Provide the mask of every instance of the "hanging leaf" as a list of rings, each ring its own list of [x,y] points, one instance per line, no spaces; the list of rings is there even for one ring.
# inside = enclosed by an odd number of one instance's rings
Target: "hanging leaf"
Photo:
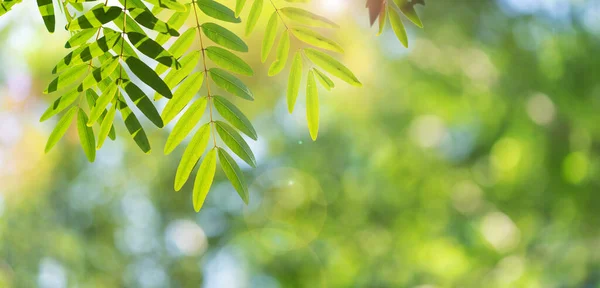
[[[294,58],[290,71],[288,80],[287,93],[287,100],[289,114],[293,112],[297,97],[299,92],[302,76],[302,71],[303,69],[301,52],[296,52]]]
[[[208,123],[200,127],[188,145],[182,157],[180,162],[176,173],[174,187],[175,191],[179,191],[182,187],[187,181],[192,170],[206,149],[210,138],[210,124]]]
[[[339,28],[339,26],[333,22],[324,17],[315,14],[306,10],[300,8],[290,7],[285,7],[278,10],[282,13],[282,14],[291,20],[304,25],[316,27],[335,28]]]
[[[200,59],[201,55],[201,51],[195,51],[188,54],[182,58],[180,62],[182,66],[179,70],[172,70],[165,76],[164,81],[171,89],[175,88],[181,81],[191,73]],[[153,96],[155,100],[160,99],[162,96],[157,93]]]
[[[145,35],[140,33],[134,32],[127,32],[128,38],[135,47],[139,51],[149,57],[166,66],[179,68],[180,64],[178,63],[176,58],[172,55],[159,44]]]
[[[67,26],[67,30],[72,31],[93,28],[97,28],[102,26],[102,25],[112,21],[122,14],[122,8],[113,6],[100,6],[90,10],[81,16],[71,21]]]
[[[95,160],[96,151],[95,146],[95,141],[94,134],[92,128],[87,126],[88,118],[84,110],[79,108],[77,119],[77,128],[80,141],[82,147],[87,158],[91,163]]]
[[[100,56],[104,54],[108,51],[115,46],[116,42],[120,40],[121,38],[120,34],[112,34],[109,36],[105,36],[98,39],[98,40],[87,45],[81,46],[76,49],[70,53],[57,64],[51,73],[55,74],[64,70],[71,66],[89,61],[96,57]],[[107,31],[106,27],[104,30]]]
[[[209,39],[218,44],[226,48],[237,51],[242,52],[248,52],[248,47],[241,38],[239,38],[236,34],[221,26],[214,23],[207,22],[209,23],[204,23],[201,27],[203,32]]]
[[[404,25],[398,12],[392,9],[393,10],[388,13],[389,15],[390,23],[392,27],[394,32],[399,40],[403,45],[404,47],[408,47],[408,39]]]
[[[170,89],[156,73],[143,62],[135,57],[126,57],[125,61],[132,72],[143,82],[152,88],[157,92],[163,96],[170,99],[172,96]]]
[[[193,203],[195,211],[199,212],[202,207],[214,179],[214,175],[216,170],[216,149],[211,149],[206,155],[199,168],[196,176],[194,185],[193,190]]]
[[[78,107],[73,107],[67,111],[59,121],[56,126],[53,130],[48,139],[45,148],[45,153],[48,153],[54,146],[64,135],[69,127],[74,117],[74,116],[78,109]]]
[[[190,28],[179,37],[177,39],[170,47],[168,51],[173,57],[177,59],[183,55],[189,48],[192,44],[194,40],[196,33],[195,28]],[[169,66],[166,66],[159,63],[155,69],[156,73],[160,75],[168,69],[169,69]],[[182,66],[181,62],[180,63]]]
[[[247,0],[236,0],[235,15],[235,17],[238,17],[243,9],[245,5],[246,1]]]
[[[175,1],[165,0],[144,0],[147,2],[157,7],[163,8],[176,11],[179,12],[184,12],[187,10],[186,6]]]
[[[37,5],[40,13],[42,17],[44,23],[47,29],[52,34],[55,30],[55,21],[56,23],[55,16],[53,2],[52,0],[37,0]]]
[[[415,1],[399,0],[395,0],[395,2],[405,16],[412,22],[420,28],[424,28],[422,22],[415,9],[416,4],[423,4],[424,6],[424,2]]]
[[[213,102],[216,109],[222,117],[226,120],[232,125],[251,138],[257,140],[258,137],[256,132],[250,121],[248,119],[233,103],[229,102],[226,98],[216,95],[212,97],[214,101]]]
[[[238,193],[244,203],[248,204],[249,200],[249,196],[248,189],[245,182],[244,176],[241,171],[239,167],[229,154],[224,150],[222,148],[218,148],[218,154],[221,166],[227,177],[232,184],[232,185]]]
[[[176,12],[171,15],[167,22],[170,26],[170,28],[177,30],[178,30],[182,27],[189,15],[191,11],[192,10],[188,7],[186,11],[184,12]],[[162,45],[166,43],[171,37],[171,35],[169,34],[160,34],[156,37],[155,41],[160,44]],[[192,4],[187,4],[186,7],[191,5]],[[190,29],[195,30],[195,27]]]
[[[215,121],[215,125],[217,132],[225,144],[237,155],[243,160],[251,166],[256,168],[256,161],[254,156],[250,148],[246,142],[239,133],[230,126],[224,122],[220,121]]]
[[[195,73],[186,78],[179,86],[174,94],[172,99],[168,102],[163,111],[162,116],[164,123],[168,123],[179,114],[182,109],[188,104],[193,97],[200,89],[203,83],[204,76],[204,72],[195,72]]]
[[[88,71],[88,65],[82,64],[70,68],[60,75],[53,80],[44,91],[44,94],[46,94],[54,92],[67,87],[71,85],[81,78],[82,75]]]
[[[109,77],[113,72],[119,64],[119,59],[116,55],[113,58],[105,62],[102,66],[95,69],[91,73],[87,75],[79,86],[78,85],[77,91],[84,91],[96,85],[101,81]]]
[[[255,0],[253,4],[249,13],[246,25],[245,31],[245,35],[247,36],[251,34],[255,27],[262,12],[263,8],[263,0]]]
[[[234,23],[240,23],[241,21],[235,14],[232,10],[225,6],[213,0],[197,0],[197,5],[203,13],[210,17],[227,22]]]
[[[40,118],[40,123],[48,119],[61,112],[74,102],[79,97],[80,92],[74,90],[65,94],[54,101],[52,105],[50,105]]]
[[[333,81],[327,76],[322,72],[315,68],[313,68],[313,69],[315,76],[319,81],[323,87],[329,91],[333,88],[335,87],[335,85]]]
[[[209,75],[216,85],[233,94],[242,98],[249,100],[254,100],[252,93],[245,84],[238,79],[232,75],[221,69],[217,68],[210,68],[209,71]]]
[[[180,36],[177,30],[171,27],[166,23],[162,21],[157,18],[148,10],[140,8],[128,8],[129,15],[139,24],[149,29],[162,33],[168,34],[172,36]]]
[[[164,150],[164,154],[167,155],[171,153],[183,140],[195,126],[201,118],[206,108],[207,104],[207,97],[200,97],[188,108],[179,120],[171,132],[166,142]]]
[[[88,106],[90,110],[94,108],[96,105],[96,101],[99,97],[96,92],[92,89],[88,89],[85,94],[87,100]],[[113,83],[112,79],[107,79],[100,83],[101,89],[105,89],[109,88],[110,83]],[[110,139],[115,140],[116,138],[116,133],[114,127],[115,126],[111,126],[108,136]],[[105,117],[108,112],[107,110],[104,110],[101,114],[97,121],[97,123],[102,124],[103,121]],[[105,85],[106,84],[104,82],[109,83]]]
[[[318,91],[316,85],[314,74],[313,70],[311,69],[308,74],[306,98],[306,109],[308,126],[311,137],[314,142],[317,139],[319,127],[319,114]]]
[[[217,65],[229,71],[240,74],[248,76],[252,76],[253,72],[252,68],[243,60],[231,52],[225,49],[215,46],[210,46],[205,49],[208,57],[210,59]]]
[[[290,30],[294,35],[295,37],[304,42],[313,46],[324,49],[340,53],[344,52],[342,47],[338,44],[332,40],[328,39],[322,35],[314,31],[305,28],[299,27],[290,28]]]
[[[164,125],[163,120],[155,107],[152,102],[141,89],[128,79],[124,79],[120,85],[131,100],[146,117],[154,124],[161,129]]]
[[[377,35],[378,36],[382,34],[384,30],[387,17],[387,10],[385,6],[383,6],[379,18],[379,27]]]
[[[122,99],[119,99],[119,108],[126,127],[128,131],[140,149],[147,154],[151,153],[151,148],[145,132],[139,121],[135,115]]]
[[[98,142],[96,148],[98,150],[102,147],[105,140],[109,134],[114,121],[115,116],[116,112],[116,105],[112,105],[108,112],[101,123],[100,129],[98,135]]]
[[[307,57],[313,62],[327,72],[350,84],[354,86],[361,87],[362,85],[353,73],[346,67],[338,61],[332,57],[324,53],[314,49],[310,48],[306,48],[304,51]]]
[[[278,26],[279,22],[279,18],[276,12],[273,12],[269,19],[262,43],[261,58],[262,63],[264,63],[268,57],[275,41]]]
[[[65,47],[66,48],[72,48],[84,44],[92,37],[97,33],[98,29],[85,29],[75,34],[66,42]]]
[[[112,82],[108,88],[104,89],[102,95],[97,99],[94,108],[90,112],[90,116],[86,126],[92,126],[95,121],[97,120],[108,105],[114,98],[117,92],[118,88],[115,82]]]
[[[280,40],[279,44],[277,48],[277,54],[275,62],[273,62],[268,71],[268,76],[274,76],[281,72],[284,67],[285,67],[289,53],[290,45],[290,37],[288,32],[284,32]]]

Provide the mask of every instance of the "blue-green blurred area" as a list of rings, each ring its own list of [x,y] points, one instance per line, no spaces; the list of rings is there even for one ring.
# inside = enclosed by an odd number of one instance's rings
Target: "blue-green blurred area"
[[[590,0],[432,0],[419,10],[426,28],[420,30],[406,22],[411,47],[404,50],[389,27],[379,38],[369,25],[363,1],[324,0],[313,3],[314,10],[338,22],[342,28],[331,33],[347,50],[342,59],[357,75],[365,87],[355,88],[338,81],[333,92],[320,91],[321,127],[318,140],[312,143],[306,126],[303,91],[295,112],[289,116],[285,99],[287,72],[272,78],[266,77],[268,66],[258,61],[266,16],[248,41],[250,52],[243,56],[255,69],[255,78],[244,78],[257,98],[252,102],[234,100],[252,118],[260,137],[258,142],[250,142],[259,163],[257,170],[243,165],[250,188],[250,204],[246,207],[220,171],[201,213],[193,212],[190,182],[179,192],[173,192],[173,182],[182,147],[167,157],[162,152],[171,125],[160,131],[148,121],[142,122],[154,148],[149,156],[138,150],[122,124],[117,125],[118,140],[107,142],[91,165],[85,160],[74,126],[48,155],[43,153],[45,142],[57,119],[39,123],[40,115],[56,96],[40,94],[52,77],[51,68],[68,51],[62,47],[69,34],[60,29],[52,36],[46,32],[33,2],[20,4],[0,20],[0,287],[420,287],[600,287],[600,1]]]

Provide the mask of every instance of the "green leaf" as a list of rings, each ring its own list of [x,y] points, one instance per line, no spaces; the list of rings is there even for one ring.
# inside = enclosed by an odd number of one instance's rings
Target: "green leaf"
[[[302,76],[302,72],[303,68],[301,52],[296,52],[294,58],[290,71],[288,80],[287,93],[287,100],[289,114],[293,112],[297,97],[299,92]]]
[[[193,97],[200,89],[202,85],[204,77],[204,72],[195,72],[184,80],[178,88],[174,94],[172,99],[168,102],[163,111],[162,116],[164,123],[168,123],[179,114],[179,113],[190,101]]]
[[[75,34],[66,42],[65,47],[66,48],[71,48],[79,46],[85,43],[98,32],[98,29],[85,29]]]
[[[414,8],[417,2],[417,1],[408,2],[407,0],[395,0],[396,3],[404,15],[412,22],[420,28],[424,28],[422,22],[420,18],[416,12],[415,8]]]
[[[235,17],[238,17],[242,11],[245,5],[246,1],[247,0],[236,0],[235,15]]]
[[[197,5],[203,13],[210,17],[227,22],[234,23],[240,23],[241,21],[235,14],[232,10],[225,6],[213,0],[197,0]]]
[[[290,45],[290,37],[287,31],[283,33],[278,46],[277,51],[276,59],[271,65],[268,72],[268,76],[274,76],[281,72],[284,67],[285,67],[289,53]]]
[[[199,168],[196,176],[194,185],[193,190],[193,203],[195,211],[199,212],[202,207],[206,197],[208,193],[213,182],[216,169],[216,149],[211,149],[206,155]]]
[[[108,105],[114,99],[116,94],[118,90],[118,87],[115,82],[112,82],[103,92],[101,96],[97,99],[94,108],[90,112],[90,116],[86,126],[92,126],[97,120]]]
[[[162,33],[168,34],[172,36],[179,36],[179,32],[168,24],[162,21],[157,18],[148,10],[143,9],[139,8],[128,8],[129,15],[139,24],[149,29]]]
[[[245,182],[244,176],[242,172],[237,164],[227,152],[221,148],[218,148],[218,154],[221,166],[227,177],[244,202],[244,203],[248,204],[249,200],[249,195],[247,186]]]
[[[377,35],[378,36],[382,34],[384,30],[387,17],[387,9],[383,8],[379,16],[379,27]]]
[[[188,108],[179,120],[171,132],[166,142],[164,150],[164,154],[167,155],[171,153],[185,138],[201,118],[206,108],[207,104],[207,97],[200,97]]]
[[[81,84],[77,87],[77,91],[84,91],[96,85],[101,81],[109,77],[115,70],[119,64],[119,57],[115,56],[106,62],[100,67],[96,68],[89,74],[85,77]]]
[[[191,172],[196,164],[203,154],[208,144],[210,137],[210,124],[208,123],[199,128],[199,129],[194,136],[188,145],[182,157],[180,162],[176,173],[174,187],[175,191],[179,191],[182,187],[187,181]]]
[[[189,48],[192,44],[195,38],[196,33],[196,28],[190,28],[179,37],[177,39],[170,47],[168,51],[173,57],[178,58],[182,56]],[[166,71],[170,67],[160,64],[155,69],[156,73],[160,75]]]
[[[46,27],[49,32],[52,33],[55,31],[55,22],[56,24],[53,2],[52,0],[37,0],[37,6]]]
[[[244,99],[250,100],[254,100],[252,93],[245,84],[238,79],[234,76],[223,70],[218,68],[209,68],[209,74],[211,78],[215,83],[218,86],[231,93]]]
[[[70,68],[60,75],[53,80],[44,91],[44,94],[48,94],[67,87],[71,85],[81,78],[82,75],[88,71],[88,65],[82,64]]]
[[[211,40],[217,44],[229,49],[241,52],[248,52],[248,47],[241,38],[239,38],[236,34],[225,28],[221,26],[214,23],[208,22],[201,25],[202,30],[207,37]]]
[[[278,10],[282,13],[282,14],[291,20],[303,25],[311,26],[316,27],[335,28],[339,28],[339,26],[333,22],[324,17],[315,14],[306,10],[298,8],[292,7],[285,7]]]
[[[139,121],[135,115],[122,99],[119,99],[119,108],[126,127],[128,131],[140,149],[147,154],[151,153],[151,148],[145,132]]]
[[[298,27],[289,28],[295,37],[304,42],[313,46],[324,49],[340,53],[344,52],[342,47],[340,45],[333,41],[314,31],[305,28]]]
[[[124,79],[121,85],[125,92],[132,101],[145,116],[154,124],[161,129],[164,125],[163,120],[155,107],[152,102],[142,90],[136,85],[128,79]]]
[[[319,81],[323,87],[329,91],[333,88],[335,87],[335,85],[333,81],[327,76],[322,72],[315,68],[313,68],[313,70],[315,74],[315,76]]]
[[[63,115],[50,135],[47,141],[45,148],[45,153],[48,153],[59,140],[63,137],[70,125],[78,108],[74,106]]]
[[[121,14],[112,22],[122,31],[130,32],[134,32],[146,35],[146,32],[130,17],[125,14]],[[113,32],[121,34],[121,32],[117,32],[115,31]],[[106,31],[110,31],[105,29],[105,34],[106,36]],[[125,20],[125,24],[124,26],[124,22]]]
[[[210,59],[217,65],[229,71],[240,74],[249,76],[253,76],[253,71],[251,67],[243,60],[231,52],[225,49],[215,46],[211,46],[206,48],[206,52],[209,59]]]
[[[157,92],[163,96],[167,98],[172,98],[172,94],[168,85],[150,68],[146,64],[140,60],[134,57],[126,57],[125,61],[132,72],[143,82],[149,86]]]
[[[251,34],[254,29],[261,14],[263,9],[263,0],[255,0],[253,4],[249,13],[245,29],[245,35],[247,36]]]
[[[253,126],[249,120],[233,103],[229,102],[226,98],[216,95],[212,97],[214,101],[214,106],[221,116],[236,128],[251,138],[257,141],[257,134]]]
[[[397,37],[403,45],[403,46],[408,47],[408,40],[405,28],[400,16],[396,10],[388,12],[389,16],[391,27],[392,25],[393,30]]]
[[[100,129],[98,135],[98,142],[96,148],[98,150],[101,148],[106,138],[109,134],[112,128],[116,112],[116,105],[112,105],[108,112],[101,123]]]
[[[225,144],[237,155],[243,160],[251,166],[256,168],[256,161],[252,151],[246,142],[238,132],[233,128],[224,122],[220,121],[216,121],[215,124],[217,132]]]
[[[101,56],[114,47],[118,40],[122,39],[119,33],[114,33],[100,38],[96,41],[86,45],[79,47],[69,54],[58,63],[55,67],[52,72],[54,74],[63,71],[69,67],[73,65],[83,63],[91,60],[96,57]],[[105,33],[108,29],[104,27]]]
[[[306,109],[308,126],[311,137],[314,142],[317,139],[319,126],[319,113],[318,92],[316,84],[313,70],[311,69],[308,74],[306,98]]]
[[[268,57],[275,41],[278,25],[280,20],[276,12],[273,12],[269,19],[262,43],[261,58],[262,63],[264,63]]]
[[[176,12],[171,15],[167,22],[170,25],[172,29],[179,30],[183,25],[188,17],[190,13],[191,9],[188,8],[185,12]],[[162,45],[166,43],[171,37],[171,35],[167,34],[159,34],[156,38],[155,40],[157,43]],[[190,28],[194,30],[196,29],[194,28]],[[187,6],[192,4],[188,4]]]
[[[88,89],[86,92],[86,97],[89,109],[91,110],[92,108],[96,106],[96,102],[99,97],[96,92],[92,89]],[[114,83],[112,79],[106,79],[100,83],[101,89],[107,89],[110,84],[110,83]],[[111,126],[108,136],[110,139],[115,140],[116,138],[116,133],[114,127],[115,126]],[[101,125],[105,117],[108,112],[107,110],[104,110],[101,114],[97,121]]]
[[[74,102],[79,97],[80,92],[73,90],[56,99],[51,106],[50,105],[40,118],[40,123],[54,116],[62,111]]]
[[[183,12],[187,11],[187,10],[186,6],[175,1],[165,0],[144,0],[147,2],[155,6],[155,7],[159,7],[179,12]]]
[[[178,70],[173,69],[165,76],[164,81],[171,89],[175,88],[181,81],[191,73],[196,66],[201,56],[201,51],[195,51],[188,54],[181,59],[179,63],[183,66]],[[161,94],[160,96],[157,92],[154,96],[154,99],[157,100],[161,98]]]
[[[137,50],[149,57],[166,66],[179,68],[180,66],[176,58],[172,55],[159,44],[150,38],[143,34],[135,32],[127,32],[127,36],[131,43],[135,46]]]
[[[87,126],[88,118],[84,110],[79,108],[77,119],[77,128],[81,145],[87,158],[88,158],[89,162],[94,162],[96,153],[95,145],[95,141],[94,134],[92,128]]]
[[[361,87],[362,85],[353,73],[346,67],[338,61],[332,57],[324,53],[314,49],[306,48],[304,51],[306,55],[311,61],[324,70],[329,73],[350,84],[354,86]]]
[[[81,16],[71,21],[67,26],[67,30],[72,31],[85,29],[92,28],[97,28],[102,26],[102,25],[112,21],[122,14],[122,8],[113,6],[108,7],[106,6],[99,6],[92,9]]]

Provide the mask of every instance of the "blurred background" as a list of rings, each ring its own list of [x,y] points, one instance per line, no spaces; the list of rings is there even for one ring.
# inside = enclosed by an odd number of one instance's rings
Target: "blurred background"
[[[142,154],[117,118],[117,141],[107,141],[93,164],[86,161],[74,126],[48,155],[42,151],[57,118],[40,124],[39,117],[56,96],[41,93],[52,78],[51,69],[68,51],[62,47],[69,35],[63,29],[48,35],[33,1],[22,3],[0,19],[0,287],[420,287],[600,287],[600,25],[600,1],[590,0],[473,0],[427,1],[426,9],[418,8],[426,28],[418,29],[406,21],[411,47],[404,50],[389,27],[383,35],[376,37],[376,27],[370,28],[363,0],[313,0],[312,9],[338,22],[343,28],[330,33],[346,48],[343,60],[365,85],[359,89],[338,81],[332,93],[321,90],[321,128],[318,141],[311,142],[306,126],[303,92],[293,115],[288,115],[285,100],[287,72],[273,78],[266,77],[268,66],[257,61],[269,5],[256,32],[247,39],[251,51],[243,56],[255,69],[255,78],[245,78],[256,98],[255,102],[236,101],[257,127],[260,141],[250,143],[259,163],[257,170],[242,164],[252,194],[246,207],[220,171],[201,213],[193,212],[190,180],[179,193],[173,191],[173,180],[183,146],[167,157],[162,152],[171,125],[160,131],[142,116],[153,150],[150,155]],[[227,25],[241,33],[244,25]]]

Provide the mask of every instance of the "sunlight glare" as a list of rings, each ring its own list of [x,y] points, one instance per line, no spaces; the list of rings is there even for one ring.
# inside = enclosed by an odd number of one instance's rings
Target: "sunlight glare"
[[[329,0],[325,1],[321,1],[319,6],[325,15],[330,16],[336,16],[345,11],[347,7],[347,1],[345,0]]]

